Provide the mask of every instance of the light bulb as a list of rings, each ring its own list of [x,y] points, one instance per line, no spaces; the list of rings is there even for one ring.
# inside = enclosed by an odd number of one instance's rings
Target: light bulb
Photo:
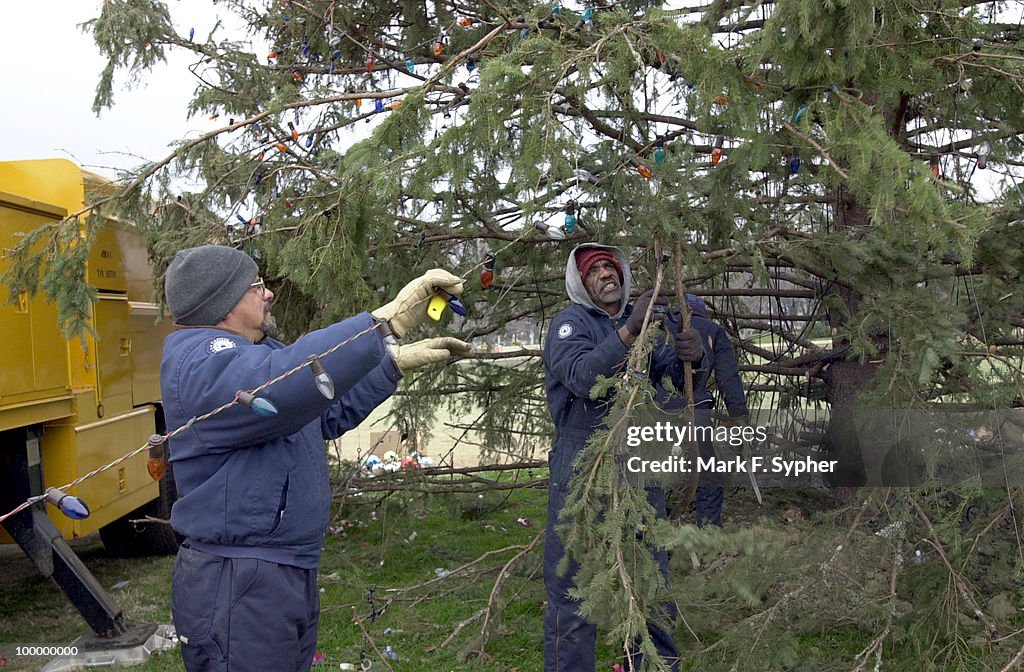
[[[244,391],[240,391],[237,396],[237,400],[258,415],[262,417],[271,417],[277,415],[278,411],[272,402],[264,398],[256,397],[251,393]]]
[[[315,384],[318,390],[326,399],[333,400],[335,396],[335,387],[332,379],[323,366],[318,356],[314,355],[309,360],[310,369],[314,376]]]
[[[164,447],[166,440],[161,434],[152,434],[148,440],[149,447],[147,465],[147,470],[151,477],[155,481],[160,481],[166,472],[167,461],[166,458],[166,452]]]
[[[49,488],[46,493],[46,500],[57,508],[67,517],[76,520],[86,519],[90,516],[90,512],[89,508],[85,502],[77,497],[69,495],[58,489],[54,488]]]
[[[490,288],[493,282],[496,257],[493,253],[487,253],[484,260],[481,275],[481,284],[485,290]]]

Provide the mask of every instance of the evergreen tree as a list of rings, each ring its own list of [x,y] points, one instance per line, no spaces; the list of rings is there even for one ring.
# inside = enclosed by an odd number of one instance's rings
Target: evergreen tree
[[[222,124],[203,136],[181,142],[168,160],[142,167],[116,201],[103,202],[147,228],[154,258],[162,268],[182,246],[207,242],[234,243],[256,254],[281,302],[284,326],[292,335],[377,304],[423,270],[440,265],[466,275],[470,317],[447,326],[465,338],[499,333],[513,320],[528,320],[543,334],[546,320],[567,302],[561,279],[569,249],[585,240],[619,244],[636,259],[638,290],[653,285],[658,265],[652,242],[683,241],[685,287],[711,299],[734,333],[772,332],[777,348],[741,342],[749,372],[784,376],[758,389],[825,397],[843,426],[842,409],[863,406],[910,408],[948,401],[983,408],[1021,405],[1024,242],[1019,181],[1024,135],[1024,59],[1019,3],[940,0],[921,5],[899,0],[718,0],[692,7],[637,1],[583,4],[391,1],[341,3],[322,0],[218,3],[247,26],[246,36],[220,28],[195,33],[158,0],[108,0],[89,27],[107,61],[94,101],[97,112],[112,104],[117,74],[140,78],[172,49],[193,52],[198,84],[188,112]],[[613,459],[616,436],[596,436],[587,459],[605,469],[577,491],[580,522],[570,534],[587,573],[580,590],[596,617],[614,626],[623,643],[642,631],[626,615],[644,615],[658,580],[655,567],[630,564],[631,579],[617,577],[625,558],[603,555],[607,548],[686,543],[679,532],[654,529],[640,542],[633,531],[651,518],[642,497],[623,496],[606,516],[598,512],[619,489]],[[450,392],[463,391],[485,412],[478,422],[489,448],[512,452],[549,433],[539,358],[505,368],[483,352],[476,367],[450,367],[413,380],[402,413],[421,418]],[[199,193],[175,194],[173,176],[186,173],[206,185]],[[634,383],[622,379],[613,422],[624,416]],[[494,260],[494,285],[481,283],[485,263]],[[831,337],[831,348],[816,348],[810,336]],[[814,385],[800,381],[809,370],[819,377]]]

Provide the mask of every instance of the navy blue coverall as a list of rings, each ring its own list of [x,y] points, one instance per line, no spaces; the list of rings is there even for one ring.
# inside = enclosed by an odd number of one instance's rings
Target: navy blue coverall
[[[354,427],[395,390],[401,375],[376,329],[320,360],[335,383],[335,400],[322,397],[308,369],[300,370],[258,393],[275,404],[278,414],[263,418],[239,404],[195,424],[170,440],[170,457],[179,497],[172,509],[171,526],[186,539],[178,554],[172,579],[172,613],[186,668],[191,672],[271,670],[275,672],[309,671],[315,650],[319,605],[316,571],[329,518],[330,492],[325,442]],[[166,424],[171,430],[232,400],[238,391],[256,388],[373,325],[373,317],[366,312],[304,336],[289,346],[269,338],[255,344],[245,338],[217,328],[192,328],[176,331],[166,338],[160,374]]]
[[[572,304],[553,318],[544,346],[545,379],[548,403],[555,427],[555,442],[549,457],[550,482],[543,566],[547,597],[545,620],[545,672],[593,672],[595,668],[596,627],[578,614],[578,603],[567,595],[578,567],[575,562],[563,576],[556,570],[566,551],[557,529],[573,473],[573,462],[595,429],[601,426],[612,402],[611,396],[592,401],[589,394],[599,376],[612,376],[621,371],[629,351],[616,333],[633,308],[625,302],[632,287],[628,259],[618,248],[608,247],[618,260],[623,272],[622,291],[623,300],[618,314],[613,316],[596,307],[588,295],[575,263],[576,247],[569,258],[566,268],[566,286]],[[656,348],[650,368],[651,381],[659,381],[666,373],[680,386],[682,368],[671,345],[663,343]],[[651,622],[649,632],[661,655],[668,661],[678,660],[678,652],[670,634]],[[664,492],[659,488],[649,488],[649,497],[659,515],[664,517]],[[656,550],[655,555],[667,580],[667,552]],[[673,603],[669,609],[671,618],[676,615]],[[700,383],[702,375],[694,375]]]

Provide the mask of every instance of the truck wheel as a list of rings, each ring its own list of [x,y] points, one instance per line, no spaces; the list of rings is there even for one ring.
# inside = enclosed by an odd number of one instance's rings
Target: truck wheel
[[[149,555],[168,555],[176,553],[183,538],[176,534],[168,523],[133,523],[129,521],[150,517],[162,520],[170,520],[171,507],[177,498],[172,467],[168,464],[166,473],[159,483],[159,497],[156,499],[101,528],[99,534],[108,552],[112,555],[120,557],[133,557]]]

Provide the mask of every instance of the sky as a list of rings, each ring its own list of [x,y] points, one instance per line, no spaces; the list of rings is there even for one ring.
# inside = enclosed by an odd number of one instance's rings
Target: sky
[[[170,153],[169,145],[178,139],[210,130],[218,124],[203,117],[188,120],[186,110],[197,80],[188,71],[189,60],[171,53],[168,64],[159,66],[134,90],[122,90],[124,75],[115,80],[114,106],[97,117],[91,110],[96,85],[105,63],[89,33],[83,33],[77,25],[99,15],[102,0],[38,0],[34,2],[5,2],[0,27],[0,41],[7,55],[0,79],[0,123],[5,139],[0,145],[0,160],[66,158],[112,179],[118,169],[132,169],[147,160],[156,160]],[[195,22],[197,36],[212,26],[218,8],[207,0],[168,0],[173,18],[186,17]],[[177,26],[186,35],[190,26]]]
[[[96,116],[91,110],[96,84],[105,63],[89,33],[83,33],[77,25],[99,15],[103,0],[38,0],[34,2],[5,2],[0,26],[0,43],[4,46],[6,61],[0,76],[0,126],[6,139],[0,145],[0,160],[64,157],[110,178],[117,178],[117,169],[128,170],[169,155],[171,143],[220,127],[224,120],[211,121],[204,115],[189,120],[186,110],[197,81],[187,68],[193,58],[169,49],[169,63],[156,66],[135,89],[124,90],[125,75],[122,71],[115,82],[113,107]],[[197,39],[206,34],[219,16],[230,19],[228,25],[238,24],[236,17],[210,0],[167,0],[173,20],[190,23],[176,27],[183,36],[194,26]]]

